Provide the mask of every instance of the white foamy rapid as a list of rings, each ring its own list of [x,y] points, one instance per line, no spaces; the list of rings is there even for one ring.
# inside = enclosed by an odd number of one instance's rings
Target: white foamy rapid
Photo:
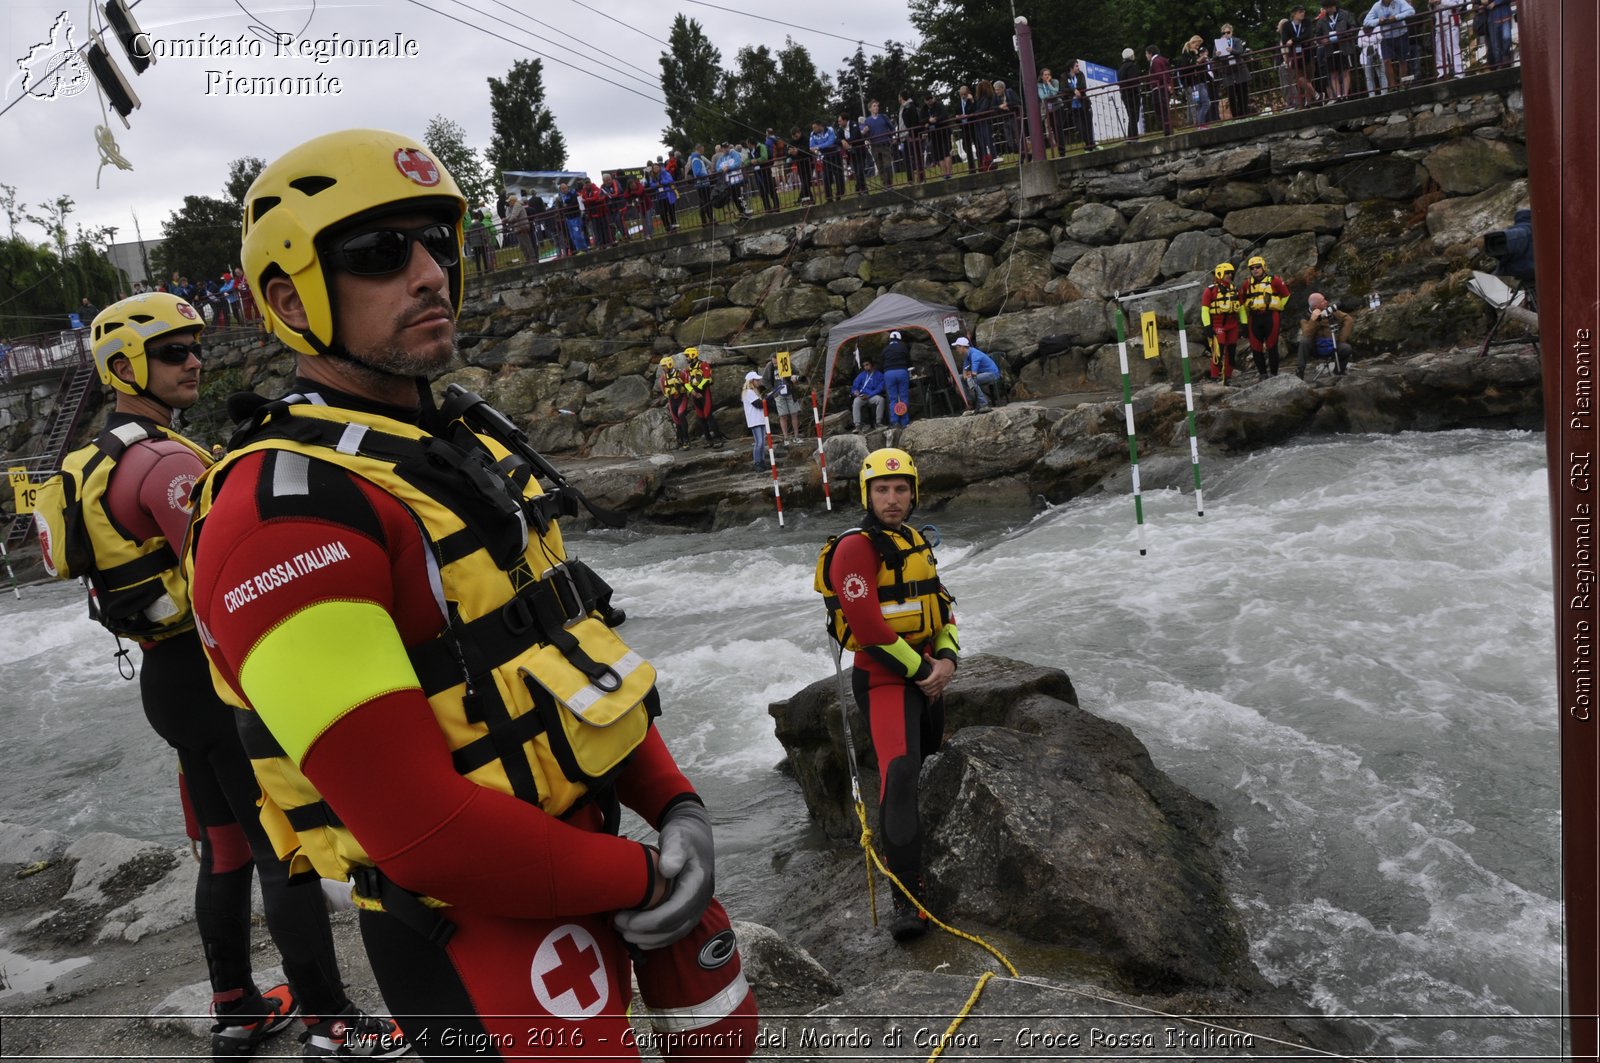
[[[1146,495],[1149,556],[1138,556],[1127,496],[1100,494],[1041,514],[920,514],[942,528],[941,569],[957,596],[965,652],[994,652],[1067,670],[1086,709],[1129,725],[1174,780],[1221,809],[1231,881],[1263,973],[1336,1015],[1450,1015],[1365,1020],[1389,1051],[1480,1055],[1560,1052],[1555,1023],[1516,1017],[1560,1012],[1561,942],[1558,775],[1548,502],[1542,438],[1524,433],[1459,432],[1391,437],[1346,437],[1205,466],[1206,517],[1197,518],[1189,491]],[[574,535],[571,547],[611,581],[630,618],[621,633],[661,669],[664,734],[714,810],[719,842],[719,888],[733,908],[778,909],[772,857],[813,840],[795,788],[783,774],[766,704],[832,672],[811,577],[818,545],[854,515],[848,508],[707,535]],[[174,840],[182,835],[167,756],[142,719],[135,686],[115,679],[106,637],[80,618],[77,598],[57,589],[1,604],[0,722],[9,738],[0,775],[0,820]]]

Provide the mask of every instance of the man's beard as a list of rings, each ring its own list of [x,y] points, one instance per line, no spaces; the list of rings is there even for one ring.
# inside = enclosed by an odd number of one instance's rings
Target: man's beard
[[[427,310],[438,308],[450,313],[450,305],[441,297],[422,299],[395,315],[393,329],[388,340],[374,349],[358,353],[345,348],[343,361],[353,374],[370,384],[380,384],[397,377],[410,378],[424,376],[452,365],[459,352],[454,332],[454,317],[452,313],[449,341],[428,340],[418,351],[401,346],[399,338],[408,320]],[[440,342],[445,342],[443,349],[439,349]]]

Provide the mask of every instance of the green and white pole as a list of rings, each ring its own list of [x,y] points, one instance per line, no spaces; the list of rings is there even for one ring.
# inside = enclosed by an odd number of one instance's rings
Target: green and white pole
[[[0,560],[3,560],[9,582],[16,598],[20,600],[20,589],[14,569],[3,539],[0,539]]]
[[[1147,540],[1144,522],[1141,487],[1128,355],[1125,332],[1125,318],[1120,303],[1117,312],[1117,334],[1125,413],[1130,455],[1132,488],[1135,512],[1137,538],[1140,556],[1147,555]]]
[[[1198,451],[1195,413],[1188,348],[1183,306],[1180,302],[1177,311],[1179,352],[1183,371],[1186,411],[1197,511],[1197,516],[1204,517],[1202,485]]]

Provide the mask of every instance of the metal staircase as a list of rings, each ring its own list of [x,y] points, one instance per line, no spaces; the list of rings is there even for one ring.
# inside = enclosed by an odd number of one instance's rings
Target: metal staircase
[[[27,469],[31,478],[37,482],[60,468],[79,423],[84,404],[98,373],[92,363],[77,363],[68,367],[63,374],[53,409],[45,431],[44,443],[39,453],[23,460],[19,464]],[[29,514],[16,514],[6,531],[4,542],[8,550],[14,549],[26,539],[33,524]]]

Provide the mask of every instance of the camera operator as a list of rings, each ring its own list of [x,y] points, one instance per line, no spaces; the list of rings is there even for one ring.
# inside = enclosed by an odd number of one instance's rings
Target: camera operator
[[[1308,296],[1308,310],[1301,320],[1297,354],[1297,376],[1303,380],[1308,360],[1314,355],[1321,358],[1333,357],[1333,373],[1342,376],[1353,357],[1348,341],[1354,325],[1353,317],[1326,300],[1322,294],[1313,292]]]

